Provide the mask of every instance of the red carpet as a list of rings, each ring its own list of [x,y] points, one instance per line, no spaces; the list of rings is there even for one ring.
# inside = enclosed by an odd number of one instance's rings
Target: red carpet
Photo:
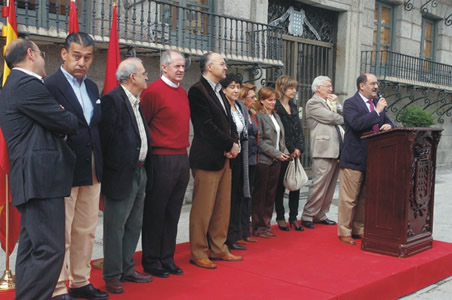
[[[432,249],[408,258],[397,258],[361,251],[359,241],[357,246],[350,246],[340,243],[336,235],[336,226],[317,225],[316,230],[282,232],[276,229],[277,237],[270,239],[259,239],[258,243],[248,244],[248,250],[233,252],[244,256],[244,262],[219,262],[216,270],[202,269],[189,264],[189,243],[184,243],[177,246],[175,261],[186,273],[181,276],[171,276],[165,279],[154,277],[152,282],[147,284],[124,283],[125,294],[119,295],[111,295],[110,299],[245,299],[281,299],[285,298],[308,299],[394,299],[413,292],[452,275],[452,244],[443,242],[434,241]],[[92,282],[97,288],[105,289],[100,270],[93,269]],[[0,293],[0,298],[5,300],[13,299],[14,292]],[[140,253],[136,253],[136,260],[140,262]],[[137,270],[143,271],[140,265]]]

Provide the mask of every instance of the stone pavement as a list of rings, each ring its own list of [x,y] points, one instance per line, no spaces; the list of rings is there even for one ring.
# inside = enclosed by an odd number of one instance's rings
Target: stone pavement
[[[433,239],[452,243],[452,223],[451,219],[452,213],[452,199],[451,194],[452,190],[450,186],[452,182],[452,168],[443,168],[437,170],[435,186],[435,205],[434,216]],[[404,300],[441,300],[452,299],[452,276],[402,298]],[[191,205],[184,205],[182,209],[178,230],[177,243],[187,242],[189,238],[188,226],[189,222],[189,214]],[[103,257],[102,240],[102,214],[101,212],[97,229],[93,255],[93,259],[99,258]],[[337,220],[338,190],[337,186],[328,217],[333,220]],[[308,187],[304,187],[301,193],[299,209],[302,210],[306,201],[307,195]],[[0,272],[5,271],[5,256],[3,251],[0,252]],[[10,257],[10,268],[14,274],[14,268],[16,256],[16,249]],[[137,246],[137,251],[141,251],[141,240]],[[286,209],[286,220],[288,217],[287,201],[285,201]],[[275,224],[275,216],[271,221]]]

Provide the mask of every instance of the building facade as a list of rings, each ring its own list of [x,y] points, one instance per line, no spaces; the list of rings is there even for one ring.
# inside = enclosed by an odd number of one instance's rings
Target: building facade
[[[381,90],[389,102],[389,113],[398,126],[399,114],[402,109],[410,105],[417,105],[431,113],[436,121],[435,127],[444,128],[437,157],[439,166],[452,166],[452,156],[449,152],[452,144],[452,2],[448,0],[222,0],[180,0],[176,1],[132,0],[118,0],[118,28],[122,58],[137,55],[143,59],[152,81],[159,77],[159,54],[164,49],[176,49],[185,54],[188,68],[183,85],[187,89],[200,78],[198,59],[205,51],[218,51],[228,59],[229,71],[241,73],[245,81],[251,81],[259,85],[272,85],[279,75],[288,74],[296,77],[300,84],[297,101],[302,119],[304,105],[312,94],[310,88],[313,78],[319,75],[328,75],[333,79],[334,89],[342,101],[356,92],[356,77],[363,72],[374,72],[380,80]],[[67,31],[70,0],[16,0],[18,32],[29,35],[47,54],[47,72],[52,73],[62,64],[59,53]],[[112,12],[112,1],[104,0],[95,1],[77,0],[80,30],[90,33],[97,42],[94,64],[89,74],[102,91]],[[309,167],[309,133],[305,126],[307,150],[303,157],[304,166]],[[0,26],[5,24],[6,18],[0,18]],[[7,0],[0,0],[1,5],[6,5]]]

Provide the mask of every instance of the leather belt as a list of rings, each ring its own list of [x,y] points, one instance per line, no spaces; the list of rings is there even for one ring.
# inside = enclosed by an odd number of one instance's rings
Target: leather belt
[[[145,162],[143,161],[138,161],[137,167],[140,168],[142,168],[145,164]]]

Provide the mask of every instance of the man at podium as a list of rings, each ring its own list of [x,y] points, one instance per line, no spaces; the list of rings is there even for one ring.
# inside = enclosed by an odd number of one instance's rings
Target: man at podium
[[[357,91],[354,96],[346,100],[344,104],[343,111],[345,130],[344,142],[340,157],[340,182],[338,216],[338,236],[340,241],[349,245],[355,245],[354,238],[362,238],[364,231],[365,177],[367,158],[367,140],[360,137],[366,133],[376,133],[390,129],[394,126],[385,112],[387,103],[385,98],[379,97],[378,90],[378,82],[375,75],[368,73],[363,73],[357,79]]]

